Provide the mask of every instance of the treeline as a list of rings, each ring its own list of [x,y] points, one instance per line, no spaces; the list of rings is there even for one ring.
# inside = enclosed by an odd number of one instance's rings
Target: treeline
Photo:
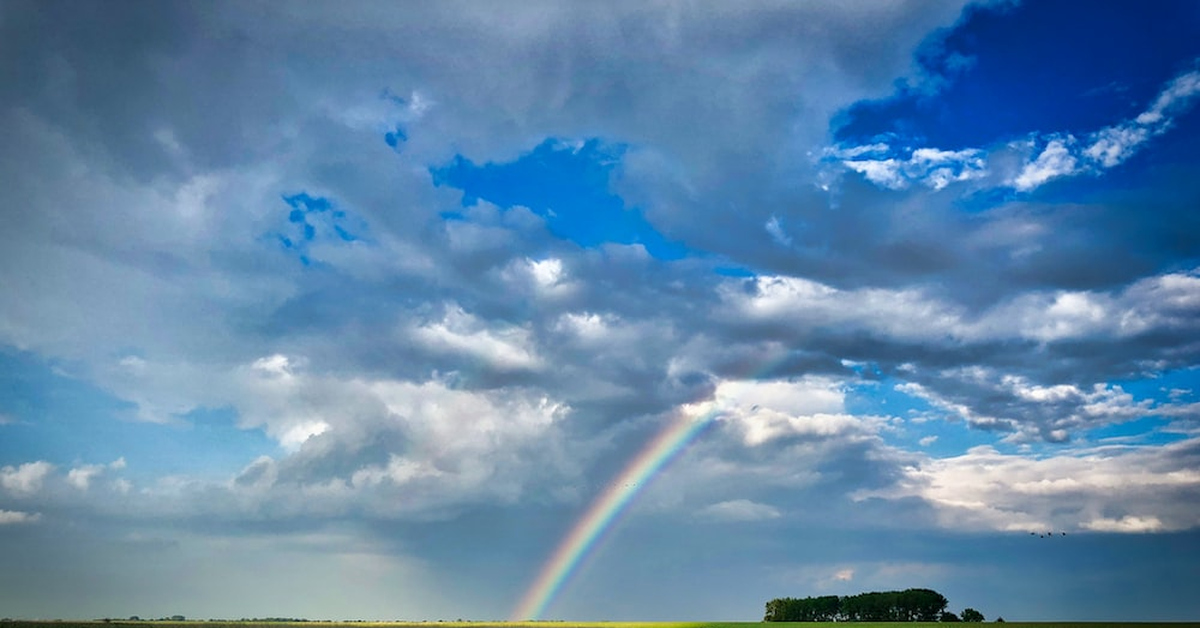
[[[861,593],[851,596],[831,596],[774,599],[767,602],[764,621],[785,622],[828,622],[839,621],[908,622],[935,622],[941,620],[949,601],[938,592],[928,589],[915,588],[899,591]]]

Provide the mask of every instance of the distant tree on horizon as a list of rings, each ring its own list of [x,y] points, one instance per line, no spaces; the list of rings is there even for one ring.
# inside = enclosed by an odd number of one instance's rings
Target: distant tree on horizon
[[[765,608],[764,621],[789,622],[871,621],[876,622],[936,622],[944,612],[948,602],[944,596],[934,590],[913,588],[902,591],[896,591],[861,593],[853,596],[828,596],[799,598],[779,598],[768,601]]]
[[[984,615],[979,611],[973,608],[965,608],[960,615],[963,622],[981,622],[985,621]]]

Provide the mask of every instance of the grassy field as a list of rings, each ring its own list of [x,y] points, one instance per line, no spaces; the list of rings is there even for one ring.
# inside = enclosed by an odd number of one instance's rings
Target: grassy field
[[[441,621],[411,622],[336,622],[314,621],[304,622],[184,621],[128,621],[124,620],[100,621],[33,621],[9,620],[0,622],[0,628],[99,628],[103,627],[138,628],[409,628],[682,628],[848,628],[945,628],[948,624],[913,622],[896,623],[848,622],[765,623],[759,622],[578,622],[556,621],[516,622],[484,621],[477,622]],[[1014,628],[1118,628],[1128,626],[1140,628],[1200,628],[1200,622],[1008,622],[1002,625]],[[965,628],[973,624],[958,624]]]
[[[203,620],[181,621],[69,620],[0,620],[0,628],[100,628],[106,626],[116,628],[361,628],[655,628],[848,628],[945,628],[948,624],[919,622],[796,622],[618,622],[534,621],[518,622],[496,621],[423,621],[419,622],[329,621],[287,622]],[[1200,628],[1200,622],[1007,622],[1003,625],[1015,628],[1119,628],[1129,626],[1140,628]],[[958,624],[964,628],[973,624]]]

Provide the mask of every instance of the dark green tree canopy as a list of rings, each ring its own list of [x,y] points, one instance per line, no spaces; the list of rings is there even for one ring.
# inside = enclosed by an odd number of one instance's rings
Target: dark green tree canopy
[[[823,621],[916,621],[931,622],[938,621],[947,606],[947,599],[939,593],[930,589],[917,588],[897,591],[861,593],[853,596],[828,596],[800,598],[779,598],[767,602],[764,621]]]
[[[964,622],[983,622],[985,619],[983,614],[979,611],[973,608],[966,608],[961,612],[961,617]]]

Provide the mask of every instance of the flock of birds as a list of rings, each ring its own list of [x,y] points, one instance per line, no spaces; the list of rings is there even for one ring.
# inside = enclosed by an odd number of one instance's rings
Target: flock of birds
[[[1055,536],[1055,532],[1051,531],[1049,532],[1041,533],[1032,531],[1028,534],[1037,536],[1040,538],[1050,538]],[[1062,536],[1066,536],[1067,534],[1064,530],[1061,532],[1057,533]]]

